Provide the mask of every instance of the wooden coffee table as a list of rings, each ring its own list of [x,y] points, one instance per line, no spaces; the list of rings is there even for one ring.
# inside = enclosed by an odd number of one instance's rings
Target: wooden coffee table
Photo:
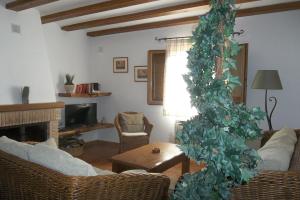
[[[133,169],[143,169],[149,172],[153,172],[160,173],[172,167],[181,162],[182,164],[182,174],[189,172],[190,168],[190,162],[188,158],[175,144],[169,143],[156,143],[152,144],[149,144],[129,151],[116,155],[111,158],[112,162],[112,171],[118,173],[128,170]],[[160,148],[160,153],[152,153],[152,148]]]

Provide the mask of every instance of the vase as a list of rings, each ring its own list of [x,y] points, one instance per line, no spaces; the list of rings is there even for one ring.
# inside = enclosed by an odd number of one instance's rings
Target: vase
[[[64,85],[64,86],[66,93],[73,93],[74,87],[74,85]]]

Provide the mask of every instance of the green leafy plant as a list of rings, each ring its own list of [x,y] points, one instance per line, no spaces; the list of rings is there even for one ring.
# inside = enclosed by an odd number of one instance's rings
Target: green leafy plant
[[[66,77],[66,81],[65,85],[74,85],[73,81],[74,79],[74,75],[66,74],[65,79]]]
[[[176,139],[181,143],[180,147],[187,156],[198,163],[204,163],[206,167],[200,171],[190,174],[186,174],[177,184],[172,199],[176,200],[223,199],[228,199],[230,195],[230,188],[249,181],[256,173],[256,169],[257,163],[260,158],[255,150],[249,148],[245,143],[246,140],[257,138],[260,134],[260,129],[257,124],[258,121],[263,119],[265,115],[259,108],[248,108],[242,104],[237,104],[233,103],[231,94],[233,89],[240,84],[239,79],[231,74],[230,69],[235,69],[236,61],[232,58],[237,55],[239,51],[238,43],[234,41],[232,36],[234,28],[235,22],[234,0],[210,0],[211,8],[209,13],[201,17],[197,28],[193,33],[193,45],[191,49],[188,53],[188,66],[189,72],[183,77],[187,83],[192,105],[196,108],[199,114],[183,123],[183,127]]]

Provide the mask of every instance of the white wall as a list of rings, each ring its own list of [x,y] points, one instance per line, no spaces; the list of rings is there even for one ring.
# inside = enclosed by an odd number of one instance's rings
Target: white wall
[[[129,33],[120,34],[95,38],[90,39],[91,51],[91,63],[94,68],[94,75],[96,75],[103,89],[104,90],[112,92],[112,96],[104,99],[101,102],[103,113],[107,120],[112,122],[118,112],[131,111],[135,111],[142,112],[149,118],[150,122],[154,124],[154,128],[152,132],[151,141],[172,141],[174,137],[174,119],[162,116],[162,106],[154,105],[147,105],[147,82],[134,82],[134,66],[138,66],[147,65],[147,50],[165,49],[165,42],[158,42],[153,39],[157,36],[159,37],[172,36],[178,36],[190,35],[194,25],[189,25],[178,27],[166,28]],[[112,62],[113,64],[113,57],[129,57],[129,73],[113,73]],[[101,139],[117,141],[117,134],[115,130],[107,130],[105,134],[100,135]],[[102,52],[99,52],[99,48],[102,48]]]
[[[43,28],[47,46],[48,53],[50,61],[50,66],[54,84],[56,96],[57,101],[63,101],[67,104],[94,103],[98,103],[100,99],[96,98],[62,98],[57,96],[57,93],[61,92],[65,92],[64,87],[65,78],[65,74],[69,73],[70,74],[75,75],[74,84],[94,82],[95,80],[92,75],[93,71],[89,66],[89,55],[90,49],[89,45],[88,40],[84,31],[78,31],[70,32],[62,31],[59,26],[55,23],[50,23],[42,26]],[[88,141],[98,139],[98,135],[97,133],[102,131],[95,131],[84,135],[82,138]],[[62,113],[62,122],[61,126],[64,126],[64,110]],[[101,111],[99,106],[98,111],[99,114],[98,119],[101,120],[100,115]]]
[[[0,104],[20,103],[20,87],[27,85],[31,87],[30,102],[46,102],[58,100],[62,100],[68,103],[100,102],[99,114],[98,119],[105,117],[106,121],[112,122],[117,112],[128,111],[139,111],[144,113],[154,125],[151,141],[174,141],[174,119],[162,116],[162,106],[147,105],[147,90],[146,83],[134,82],[133,70],[134,66],[147,65],[147,50],[164,49],[166,43],[154,41],[155,37],[189,36],[196,25],[188,25],[113,35],[95,38],[88,38],[83,31],[69,32],[64,32],[54,23],[42,26],[38,12],[32,9],[17,13],[7,10],[0,6],[0,70]],[[236,30],[244,29],[246,33],[236,39],[243,43],[249,43],[248,82],[248,88],[247,105],[252,106],[260,105],[263,109],[264,95],[263,91],[249,89],[257,69],[279,69],[284,90],[270,92],[278,97],[279,101],[278,106],[274,114],[273,121],[274,128],[279,128],[283,126],[299,127],[298,122],[300,108],[297,104],[300,100],[299,90],[298,86],[300,81],[299,76],[300,72],[297,59],[300,55],[300,28],[299,24],[300,16],[300,11],[294,11],[239,18],[238,17]],[[112,96],[89,100],[85,99],[67,99],[55,97],[56,92],[63,91],[64,73],[75,73],[75,83],[99,81],[103,90],[113,92]],[[129,57],[129,73],[123,74],[112,73],[112,63],[113,57],[124,56]],[[85,139],[89,140],[98,138],[117,142],[117,134],[113,128],[86,135]],[[11,23],[21,25],[21,34],[12,33],[10,29]],[[266,128],[266,122],[261,127]]]
[[[111,97],[106,98],[101,101],[102,113],[108,121],[112,121],[117,112],[128,111],[139,111],[144,113],[154,125],[153,135],[151,137],[151,141],[174,141],[174,119],[162,116],[162,106],[147,105],[147,90],[146,83],[134,82],[133,70],[135,66],[147,64],[147,51],[155,49],[165,49],[165,43],[160,43],[154,40],[155,37],[166,37],[191,35],[194,25],[182,25],[182,26],[127,33],[113,35],[94,38],[89,39],[91,50],[91,64],[93,68],[93,74],[101,84],[103,89],[114,93]],[[263,91],[255,90],[250,89],[256,69],[279,69],[280,74],[284,90],[271,92],[278,97],[279,103],[273,117],[273,124],[274,128],[279,128],[283,126],[299,127],[299,114],[300,109],[297,103],[300,102],[299,88],[298,86],[300,81],[299,76],[300,72],[298,59],[300,56],[300,28],[299,24],[300,18],[300,10],[294,11],[239,18],[237,21],[236,30],[244,29],[246,33],[236,39],[243,43],[249,43],[248,81],[247,102],[248,106],[261,106],[263,110],[264,95]],[[112,68],[112,63],[113,57],[120,57],[129,57],[129,73],[121,74],[113,73]],[[117,135],[115,131],[107,130],[105,134],[99,135],[99,138],[113,141],[117,141]],[[266,123],[262,123],[261,128],[267,128]],[[98,52],[100,47],[103,52]]]
[[[257,69],[275,69],[279,70],[279,74],[283,85],[283,90],[274,90],[269,92],[270,95],[276,96],[278,100],[278,104],[272,118],[273,128],[277,129],[285,126],[290,127],[299,128],[300,114],[300,108],[299,104],[300,100],[300,81],[299,77],[300,73],[300,67],[298,59],[300,58],[300,10],[285,12],[239,18],[237,22],[238,30],[242,29],[246,30],[246,33],[239,37],[239,41],[249,43],[248,66],[248,77],[247,104],[251,106],[260,106],[264,110],[264,90],[251,90],[251,85]],[[265,122],[262,127],[267,128],[267,123]]]
[[[30,103],[39,102],[48,102],[55,101],[54,91],[48,56],[39,14],[36,10],[31,9],[17,13],[12,11],[6,10],[4,7],[0,6],[0,74],[0,104],[6,104],[21,103],[21,88],[24,86],[30,86]],[[21,34],[13,33],[11,31],[11,24],[21,25]]]

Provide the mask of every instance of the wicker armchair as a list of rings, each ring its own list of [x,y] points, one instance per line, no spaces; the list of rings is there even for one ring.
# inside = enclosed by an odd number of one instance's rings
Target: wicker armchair
[[[0,200],[28,200],[37,199],[60,200],[88,200],[92,199],[111,200],[158,200],[167,199],[167,193],[170,182],[169,178],[161,174],[139,173],[141,174],[126,173],[104,176],[67,176],[39,165],[19,158],[10,154],[0,151]]]
[[[256,199],[261,200],[268,200],[272,199],[281,200],[300,200],[300,141],[299,143],[300,135],[300,129],[295,129],[298,140],[295,146],[294,152],[292,158],[290,162],[290,166],[288,171],[266,171],[259,173],[259,175],[253,178],[248,184],[242,185],[232,190],[232,194],[231,199],[234,200],[241,200],[239,199],[248,200],[252,200]],[[276,131],[269,131],[264,134],[261,144],[263,146],[272,135]]]
[[[147,135],[133,136],[127,136],[121,133],[123,132],[122,127],[120,121],[121,114],[119,112],[115,118],[114,123],[118,133],[120,142],[119,149],[119,151],[120,153],[131,149],[137,148],[144,145],[149,144],[149,140],[150,136],[153,126],[148,120],[145,116],[143,117],[144,127],[144,132],[148,134]],[[135,114],[138,112],[124,112],[127,114]]]

